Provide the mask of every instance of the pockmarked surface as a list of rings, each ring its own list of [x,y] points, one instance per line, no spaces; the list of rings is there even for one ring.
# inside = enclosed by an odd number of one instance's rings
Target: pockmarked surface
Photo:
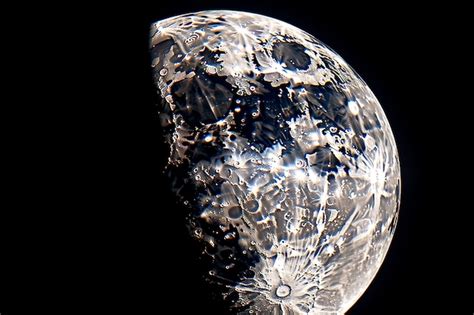
[[[346,312],[367,288],[380,266],[391,242],[398,216],[400,192],[400,170],[394,138],[381,106],[369,88],[341,57],[314,37],[286,23],[256,14],[230,11],[204,11],[171,18],[154,23],[151,28],[151,49],[154,78],[162,100],[160,118],[169,148],[169,157],[166,169],[172,188],[179,200],[189,211],[187,218],[190,232],[202,245],[209,262],[208,279],[224,290],[223,298],[229,302],[229,313],[248,314],[338,314]]]

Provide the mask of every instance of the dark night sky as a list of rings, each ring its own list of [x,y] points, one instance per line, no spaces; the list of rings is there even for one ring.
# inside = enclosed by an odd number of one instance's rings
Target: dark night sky
[[[471,173],[469,122],[470,91],[462,86],[461,76],[467,63],[461,45],[466,42],[463,9],[455,6],[428,6],[419,8],[395,2],[372,5],[359,4],[348,7],[336,2],[307,5],[300,1],[289,1],[285,5],[264,1],[194,1],[190,3],[169,0],[166,4],[155,1],[153,5],[125,4],[100,10],[90,19],[86,13],[77,17],[73,44],[60,51],[68,66],[81,77],[79,86],[68,80],[64,101],[82,114],[74,135],[64,141],[74,147],[45,159],[51,165],[61,165],[54,190],[41,191],[41,179],[33,181],[40,186],[30,199],[2,217],[2,266],[0,276],[0,313],[22,315],[27,298],[39,312],[58,308],[58,299],[68,305],[63,311],[79,308],[88,312],[143,314],[224,314],[217,303],[209,300],[209,288],[200,282],[198,272],[201,268],[196,258],[196,249],[189,243],[183,221],[160,175],[166,154],[160,139],[155,104],[157,100],[151,80],[148,51],[148,27],[151,22],[174,15],[208,9],[228,9],[254,12],[286,21],[312,34],[335,50],[360,74],[380,101],[392,127],[399,150],[402,172],[402,197],[400,217],[393,242],[381,269],[366,292],[347,314],[355,315],[415,313],[473,314],[472,295],[472,227],[468,227],[472,208],[468,201]],[[40,209],[55,209],[39,212],[28,210],[39,199]],[[61,115],[61,126],[69,124],[69,116]],[[157,311],[163,304],[176,310]],[[31,132],[43,128],[36,120]],[[39,148],[38,138],[32,140]]]

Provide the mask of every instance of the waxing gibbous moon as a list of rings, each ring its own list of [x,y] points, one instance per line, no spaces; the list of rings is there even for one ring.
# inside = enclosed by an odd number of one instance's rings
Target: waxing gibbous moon
[[[229,313],[246,314],[341,314],[347,311],[365,291],[382,263],[392,239],[397,220],[400,196],[400,168],[396,146],[390,126],[380,104],[367,85],[339,55],[313,36],[287,23],[257,14],[231,11],[205,11],[173,17],[151,25],[151,51],[154,80],[161,98],[160,120],[169,148],[166,171],[173,192],[186,209],[190,233],[204,248],[203,254],[209,257],[209,280],[226,292],[223,298],[229,300]]]

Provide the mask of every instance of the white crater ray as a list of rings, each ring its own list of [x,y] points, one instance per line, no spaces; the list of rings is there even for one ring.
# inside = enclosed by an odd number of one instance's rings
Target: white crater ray
[[[191,234],[204,245],[203,255],[210,255],[209,279],[222,288],[230,313],[247,314],[344,314],[367,288],[382,263],[392,238],[397,221],[400,196],[400,168],[394,138],[381,106],[369,88],[341,57],[314,37],[286,23],[260,15],[230,11],[205,11],[170,18],[151,24],[151,50],[154,79],[162,100],[160,118],[169,150],[169,157],[166,172],[170,177],[170,186],[187,209]]]

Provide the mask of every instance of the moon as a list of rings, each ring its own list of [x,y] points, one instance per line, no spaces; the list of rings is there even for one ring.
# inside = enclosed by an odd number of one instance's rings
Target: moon
[[[186,207],[190,233],[203,248],[203,255],[210,256],[208,280],[237,297],[229,304],[229,314],[342,314],[350,308],[369,286],[387,253],[397,223],[400,198],[400,167],[394,136],[381,106],[369,87],[339,55],[312,35],[282,21],[256,14],[231,11],[203,11],[169,18],[152,24],[150,42],[154,82],[161,97],[160,119],[169,149],[166,170],[178,201]]]

